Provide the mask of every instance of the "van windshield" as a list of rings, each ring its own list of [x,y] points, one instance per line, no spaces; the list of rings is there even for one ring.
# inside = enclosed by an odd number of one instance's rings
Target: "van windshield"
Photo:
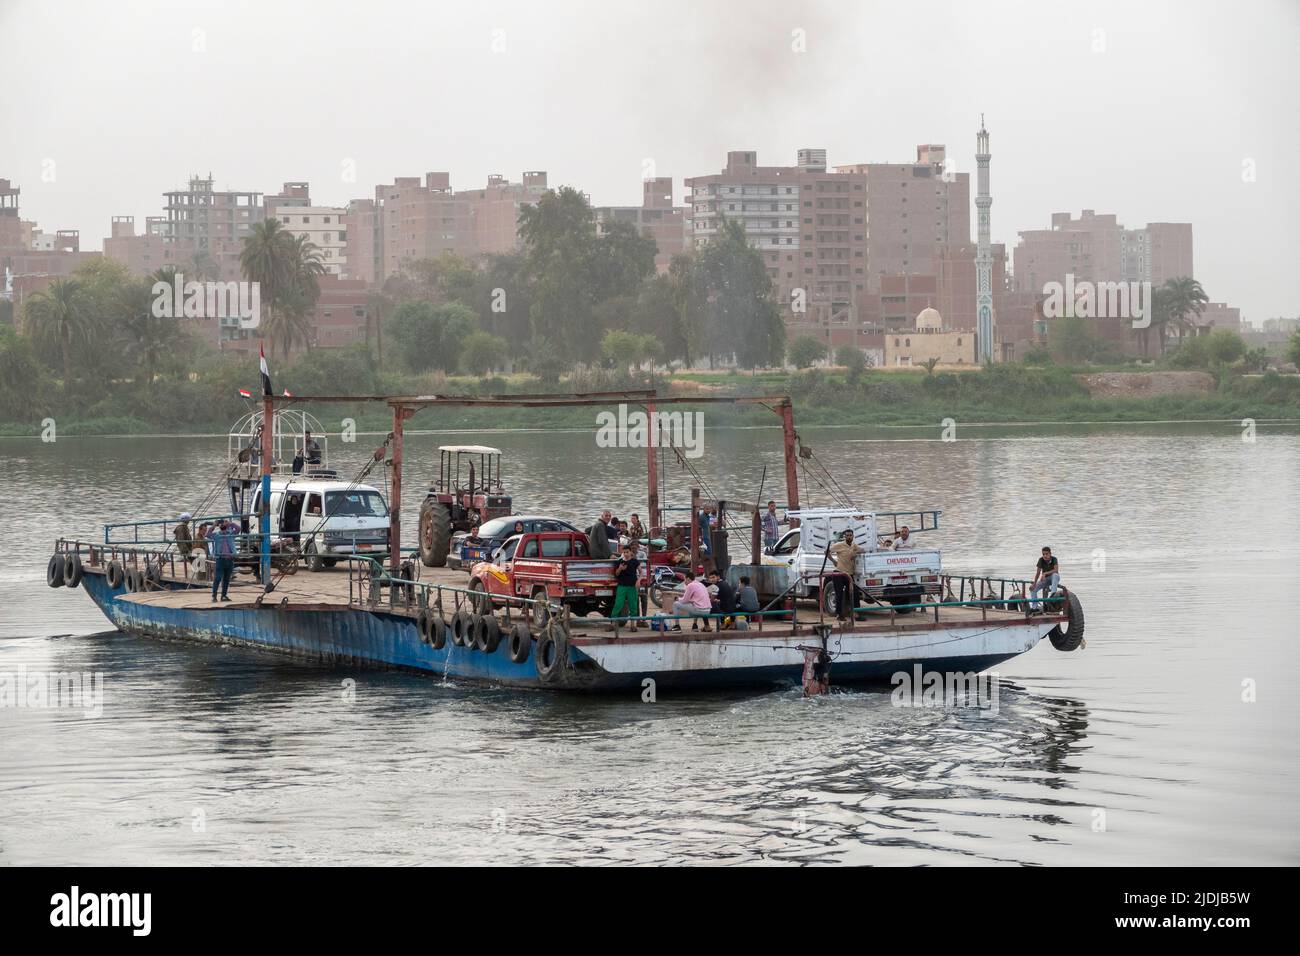
[[[367,490],[327,492],[325,498],[325,513],[331,517],[387,517],[388,511],[385,503],[379,492]]]

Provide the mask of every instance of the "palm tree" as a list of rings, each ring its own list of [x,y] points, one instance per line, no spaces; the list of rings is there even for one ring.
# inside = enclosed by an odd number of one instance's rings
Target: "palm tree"
[[[295,345],[300,343],[309,349],[312,343],[311,337],[314,330],[305,311],[291,306],[269,310],[262,323],[264,337],[271,340],[273,355],[288,355],[293,349]]]
[[[296,236],[283,228],[277,219],[271,218],[256,224],[245,239],[240,255],[241,270],[247,280],[259,282],[265,332],[263,337],[271,339],[273,353],[278,348],[287,354],[299,341],[310,348],[312,327],[307,315],[320,295],[319,278],[326,273],[318,248],[303,236]]]
[[[1185,333],[1195,328],[1195,318],[1203,312],[1204,306],[1209,300],[1199,281],[1189,277],[1180,277],[1167,280],[1163,287],[1166,294],[1166,303],[1169,321],[1178,329],[1180,347]]]
[[[74,344],[89,342],[96,328],[97,318],[86,305],[84,291],[80,283],[73,279],[55,279],[47,289],[32,296],[24,306],[24,326],[46,341],[57,341],[61,353],[65,387],[72,381],[72,351]]]
[[[127,284],[119,294],[115,310],[142,366],[148,388],[152,391],[159,366],[173,353],[175,344],[180,334],[180,327],[176,318],[154,316],[153,310],[154,298],[153,287],[156,282],[172,283],[175,268],[170,266],[158,270],[147,278]]]
[[[270,218],[255,224],[244,239],[240,255],[241,270],[246,280],[259,283],[261,302],[272,309],[279,302],[294,281],[297,265],[297,238],[282,228],[278,219]]]
[[[318,247],[304,236],[294,237],[291,241],[292,283],[298,296],[309,302],[309,308],[315,305],[320,293],[319,279],[327,273]]]

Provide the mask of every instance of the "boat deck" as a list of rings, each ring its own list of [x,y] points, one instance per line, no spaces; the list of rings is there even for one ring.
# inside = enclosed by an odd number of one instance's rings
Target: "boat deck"
[[[378,605],[367,604],[354,579],[350,586],[349,573],[343,567],[314,573],[304,570],[282,577],[260,606],[274,606],[289,610],[372,610],[414,618],[418,610],[402,603],[390,604],[385,589]],[[892,613],[886,609],[869,611],[850,624],[835,626],[836,633],[895,634],[940,628],[967,627],[987,622],[1005,624],[1027,620],[1023,612],[990,607],[945,605],[908,614]],[[229,589],[230,602],[212,602],[210,583],[169,580],[169,584],[188,584],[184,587],[121,594],[117,600],[148,606],[193,610],[255,608],[263,592],[259,584],[246,574],[237,573]],[[817,606],[811,601],[799,602],[797,629],[788,618],[771,618],[751,623],[749,633],[761,632],[775,636],[807,631],[818,619]],[[575,615],[570,618],[570,635],[575,642],[609,640],[613,635],[612,624],[599,616],[581,617]],[[441,568],[422,569],[420,583],[465,589],[468,577],[464,571]],[[622,640],[663,640],[665,633],[644,629],[632,634],[623,623],[617,632]],[[715,632],[694,631],[683,621],[683,630],[670,632],[676,640],[709,639]],[[1065,619],[1064,615],[1033,616],[1035,623]],[[448,618],[455,610],[449,594],[443,608]],[[516,607],[509,612],[516,617],[524,612]]]

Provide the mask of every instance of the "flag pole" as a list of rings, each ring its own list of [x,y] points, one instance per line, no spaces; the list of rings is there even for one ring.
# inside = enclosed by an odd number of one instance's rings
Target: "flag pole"
[[[271,589],[270,561],[270,508],[271,484],[270,480],[274,447],[274,408],[268,370],[263,346],[260,352],[260,368],[263,385],[263,418],[261,440],[261,497],[259,513],[260,561],[261,579],[265,593]]]

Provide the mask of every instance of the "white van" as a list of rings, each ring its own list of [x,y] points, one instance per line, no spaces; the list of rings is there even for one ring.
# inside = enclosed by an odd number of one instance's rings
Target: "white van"
[[[270,507],[271,534],[298,542],[309,571],[316,571],[335,566],[340,556],[356,554],[382,561],[388,555],[390,519],[388,507],[382,493],[374,487],[319,477],[272,476]],[[251,497],[250,516],[254,529],[260,510],[260,484]]]

